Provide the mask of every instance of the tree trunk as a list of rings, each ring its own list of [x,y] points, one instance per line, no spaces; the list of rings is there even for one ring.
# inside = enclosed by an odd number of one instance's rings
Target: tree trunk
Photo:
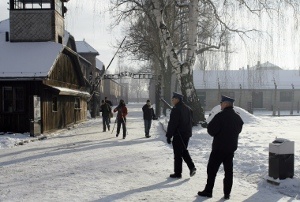
[[[204,121],[205,120],[203,108],[202,108],[198,97],[195,90],[193,82],[193,75],[191,74],[187,74],[181,77],[181,90],[184,96],[184,101],[187,105],[191,107],[193,111],[193,114],[194,124],[198,124],[200,121]]]
[[[157,25],[161,30],[161,36],[165,42],[166,50],[176,74],[179,85],[187,103],[194,111],[194,123],[196,124],[200,122],[205,120],[204,113],[197,95],[195,89],[193,79],[193,70],[192,70],[195,60],[195,56],[197,45],[197,24],[199,15],[198,8],[198,0],[191,0],[188,5],[189,9],[189,15],[188,32],[187,36],[188,40],[186,57],[184,63],[180,62],[177,54],[173,45],[172,39],[168,30],[168,29],[163,20],[163,10],[159,0],[152,0],[153,6],[153,11],[156,18]]]

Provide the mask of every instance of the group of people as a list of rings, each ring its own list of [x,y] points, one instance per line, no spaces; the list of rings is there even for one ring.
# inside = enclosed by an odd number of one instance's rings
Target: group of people
[[[233,108],[234,99],[226,96],[222,96],[220,104],[221,106],[221,112],[215,115],[212,120],[208,123],[207,128],[208,134],[213,137],[212,150],[208,161],[207,170],[207,182],[203,191],[199,191],[197,195],[204,197],[212,197],[215,180],[218,171],[221,164],[224,166],[225,176],[223,182],[223,191],[225,200],[230,199],[230,195],[233,182],[233,161],[234,153],[237,149],[238,145],[238,137],[242,129],[244,123],[240,116],[235,111]],[[173,93],[172,101],[173,107],[171,112],[166,135],[167,143],[172,144],[174,153],[174,174],[169,175],[172,178],[181,178],[183,159],[186,163],[190,172],[190,176],[195,175],[196,169],[194,164],[187,149],[190,137],[192,136],[193,116],[192,110],[183,101],[183,95],[177,93]]]
[[[116,137],[118,137],[119,136],[121,125],[123,129],[123,139],[127,138],[126,137],[127,132],[126,125],[126,117],[128,113],[126,105],[124,100],[120,100],[119,105],[115,108],[112,110],[112,106],[113,106],[112,102],[105,97],[105,100],[100,101],[102,102],[102,103],[100,107],[100,112],[102,112],[103,130],[103,132],[106,132],[106,127],[110,132],[110,127],[111,119],[113,115],[112,111],[115,113],[116,112],[117,112],[117,116],[115,122],[117,125],[117,130]]]
[[[124,100],[120,100],[119,104],[113,111],[112,108],[112,102],[107,99],[107,97],[106,96],[104,101],[103,99],[100,108],[100,112],[102,112],[103,130],[103,132],[106,132],[106,127],[110,132],[110,119],[112,116],[112,111],[117,113],[116,122],[117,126],[117,130],[116,137],[120,136],[119,135],[121,126],[122,126],[123,132],[123,139],[127,138],[126,137],[127,132],[126,125],[126,117],[128,113],[128,111],[125,103]],[[151,137],[149,133],[150,133],[151,123],[152,125],[152,120],[157,119],[155,115],[154,110],[151,104],[150,100],[147,100],[146,104],[142,107],[144,123],[145,133],[145,137],[147,138]]]
[[[203,191],[199,191],[197,195],[212,198],[215,180],[217,173],[221,164],[223,164],[225,174],[223,182],[223,187],[224,199],[230,199],[230,195],[233,182],[233,163],[234,153],[237,149],[238,145],[238,137],[242,129],[244,123],[240,116],[233,108],[234,99],[227,96],[222,95],[220,103],[222,111],[215,115],[211,121],[206,125],[208,134],[213,137],[212,150],[209,157],[207,168],[207,182]],[[174,91],[172,99],[173,108],[172,108],[166,134],[167,142],[168,144],[172,144],[174,156],[174,173],[170,175],[170,178],[182,178],[182,166],[184,160],[189,169],[189,174],[191,177],[195,175],[197,170],[188,150],[189,141],[192,135],[193,119],[193,110],[183,102],[183,95],[175,92]],[[116,136],[118,137],[121,125],[123,128],[123,140],[126,136],[126,121],[127,109],[124,100],[120,100],[119,105],[112,112],[118,112],[116,120],[117,124],[117,132]],[[150,138],[150,131],[152,120],[156,118],[150,100],[147,100],[146,104],[142,107],[145,131],[145,137]],[[108,104],[106,97],[101,106],[103,121],[103,131],[106,131],[106,125],[109,131],[110,129],[108,116],[111,111],[112,104]]]

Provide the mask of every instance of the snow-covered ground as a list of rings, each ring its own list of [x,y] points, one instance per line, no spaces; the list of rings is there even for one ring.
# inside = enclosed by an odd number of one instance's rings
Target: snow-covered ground
[[[141,108],[143,104],[129,104],[128,127],[129,134],[124,141],[121,134],[117,139],[114,132],[102,132],[102,119],[92,119],[73,128],[46,135],[47,139],[36,141],[27,134],[8,134],[0,135],[0,201],[130,201],[152,201],[156,202],[177,201],[222,201],[223,193],[222,181],[224,172],[221,166],[217,178],[212,199],[197,196],[197,192],[203,189],[206,183],[206,167],[211,148],[212,139],[201,126],[193,127],[193,136],[190,141],[189,150],[197,168],[197,174],[190,179],[187,165],[183,165],[183,178],[176,180],[168,178],[169,174],[173,173],[173,152],[171,146],[166,143],[164,128],[167,123],[166,117],[153,122],[150,134],[152,138],[144,138],[144,132]],[[230,201],[300,201],[300,116],[291,116],[273,117],[261,112],[259,116],[254,116],[241,109],[237,109],[240,113],[245,123],[242,133],[240,134],[239,147],[235,154],[234,165],[234,183]],[[267,182],[268,170],[269,145],[276,137],[289,139],[295,142],[295,174],[293,179],[281,180],[279,186],[273,185]],[[16,146],[18,142],[22,142],[25,144]],[[215,107],[213,114],[218,111]]]

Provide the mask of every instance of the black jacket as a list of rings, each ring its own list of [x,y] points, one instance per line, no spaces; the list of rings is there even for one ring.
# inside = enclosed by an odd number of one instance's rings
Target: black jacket
[[[102,116],[104,117],[108,117],[110,112],[111,112],[111,108],[109,104],[107,103],[105,103],[101,105],[100,108],[101,113],[102,111]]]
[[[210,135],[214,137],[212,145],[212,150],[228,152],[233,152],[237,149],[238,145],[238,138],[239,134],[242,130],[242,127],[244,123],[240,116],[234,111],[233,107],[227,107],[217,114],[215,116],[209,123],[207,127],[207,130]]]
[[[171,111],[169,123],[168,124],[166,136],[169,138],[178,134],[178,130],[183,138],[188,138],[192,136],[192,128],[193,124],[192,113],[191,107],[190,109],[186,104],[181,101],[178,103],[173,107]]]
[[[143,112],[143,119],[146,120],[152,120],[155,116],[154,111],[151,105],[149,108],[149,105],[145,104],[142,108]]]

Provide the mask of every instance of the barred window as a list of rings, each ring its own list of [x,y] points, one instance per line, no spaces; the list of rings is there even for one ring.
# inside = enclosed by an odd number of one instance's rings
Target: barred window
[[[10,0],[11,9],[13,10],[28,9],[50,9],[54,6],[51,6],[51,0]]]

